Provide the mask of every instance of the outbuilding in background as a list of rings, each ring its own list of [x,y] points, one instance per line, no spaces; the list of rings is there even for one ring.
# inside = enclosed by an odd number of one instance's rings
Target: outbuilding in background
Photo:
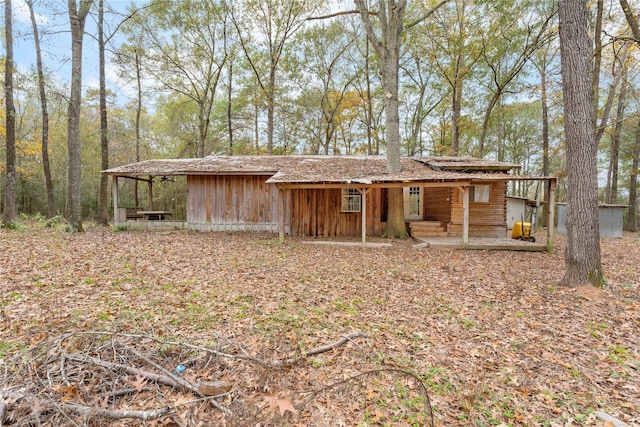
[[[600,237],[608,237],[619,238],[623,236],[623,224],[624,210],[629,206],[625,205],[603,204],[599,206],[599,221]],[[556,231],[562,234],[566,234],[566,203],[557,203],[557,216],[557,226]]]

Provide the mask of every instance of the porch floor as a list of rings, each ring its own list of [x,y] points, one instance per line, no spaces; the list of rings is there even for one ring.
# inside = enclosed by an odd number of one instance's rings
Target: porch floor
[[[466,249],[481,250],[497,250],[520,251],[546,251],[546,243],[538,242],[530,242],[507,238],[487,238],[469,237]],[[421,242],[414,245],[414,248],[422,248],[424,247],[438,249],[463,249],[462,237],[421,237],[413,236],[415,240]]]

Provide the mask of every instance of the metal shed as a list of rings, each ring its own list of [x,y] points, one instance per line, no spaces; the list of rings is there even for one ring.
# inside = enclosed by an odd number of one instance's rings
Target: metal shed
[[[599,223],[600,237],[608,237],[619,238],[623,236],[623,219],[624,209],[628,207],[627,205],[617,205],[603,204],[599,206]],[[557,203],[557,226],[556,228],[558,233],[565,234],[566,232],[566,203]]]

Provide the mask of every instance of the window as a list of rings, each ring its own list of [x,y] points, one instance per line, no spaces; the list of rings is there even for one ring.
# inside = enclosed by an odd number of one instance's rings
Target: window
[[[342,212],[361,212],[361,196],[360,192],[356,189],[352,188],[343,188],[342,191]]]
[[[482,202],[486,203],[490,202],[491,185],[477,185],[469,187],[469,202]]]

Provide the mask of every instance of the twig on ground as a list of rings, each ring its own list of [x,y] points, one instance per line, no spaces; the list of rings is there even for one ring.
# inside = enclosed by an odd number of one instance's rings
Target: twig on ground
[[[169,341],[162,340],[156,337],[140,334],[125,334],[97,331],[95,332],[80,332],[83,334],[98,334],[143,339],[148,339],[166,345],[181,346],[189,349],[201,351],[209,353],[219,357],[252,361],[264,366],[276,367],[289,366],[299,362],[311,356],[316,355],[330,351],[348,342],[353,342],[354,338],[367,337],[366,333],[360,331],[342,336],[338,341],[325,345],[317,347],[303,353],[299,356],[281,360],[266,361],[253,356],[249,355],[243,350],[243,355],[225,353],[211,348],[183,342]]]
[[[74,403],[66,403],[63,407],[72,411],[81,416],[95,415],[111,419],[133,419],[150,420],[155,419],[174,413],[175,409],[168,406],[153,410],[148,410],[144,411],[138,410],[111,410],[100,408],[87,406]]]

